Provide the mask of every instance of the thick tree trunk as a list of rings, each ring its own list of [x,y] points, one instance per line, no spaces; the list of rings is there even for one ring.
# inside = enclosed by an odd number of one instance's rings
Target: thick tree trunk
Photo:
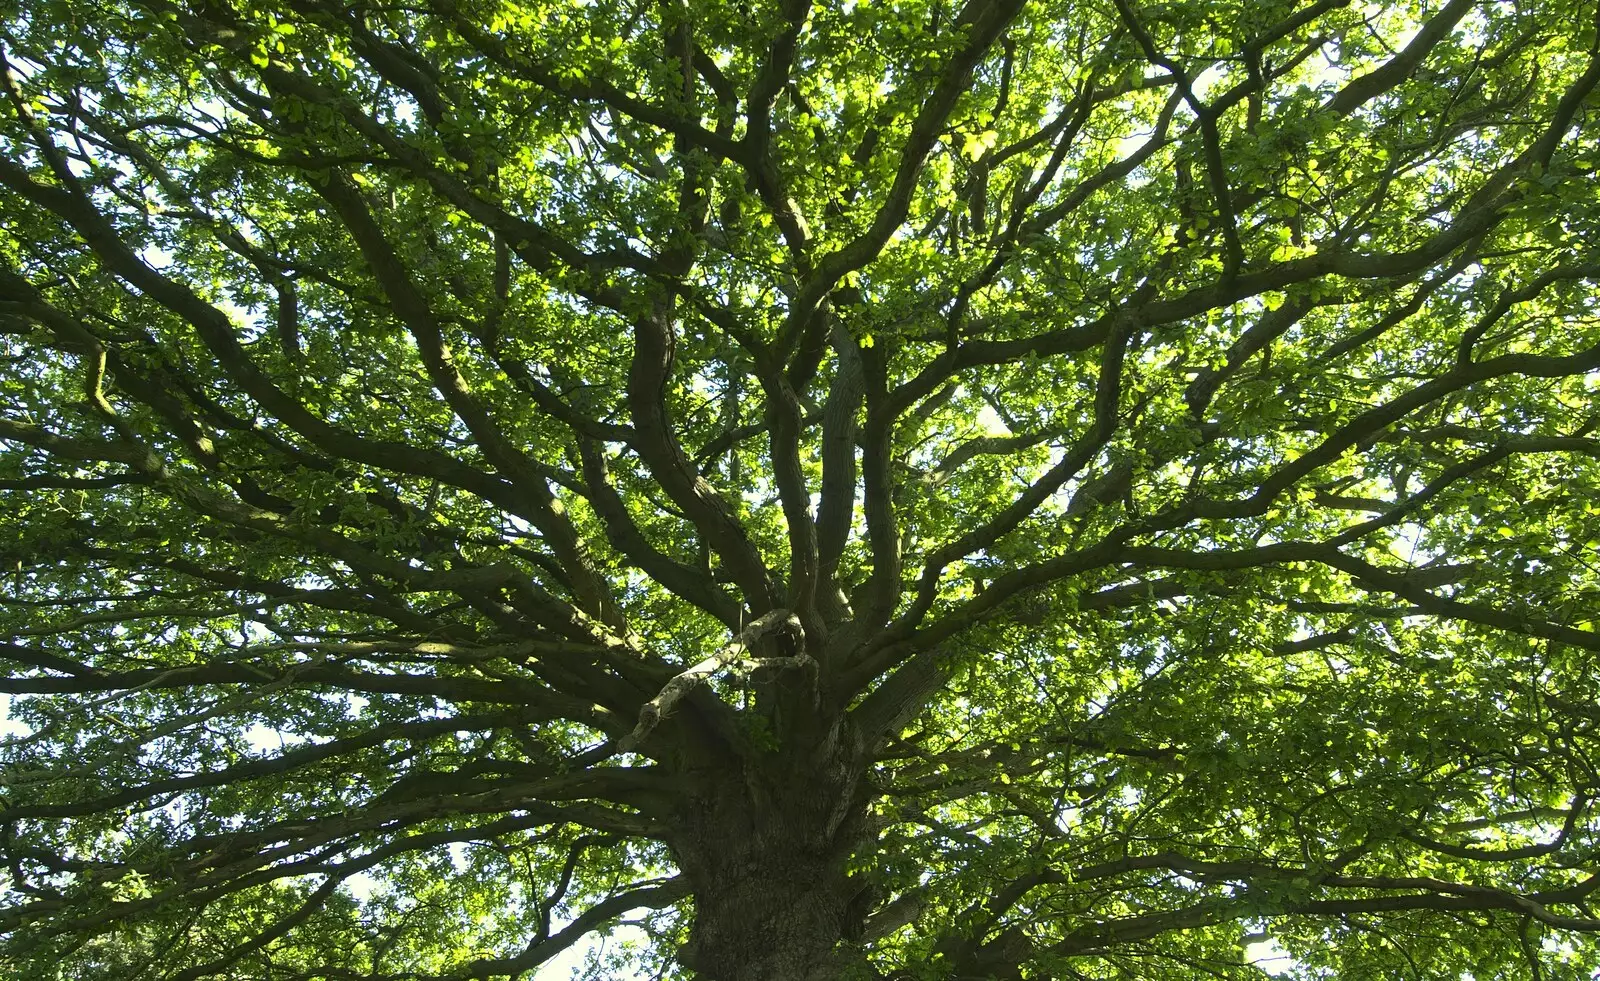
[[[829,862],[825,856],[788,851],[778,853],[731,842],[726,855],[710,870],[710,879],[697,874],[695,919],[690,943],[683,953],[685,962],[707,981],[809,981],[827,976],[832,951],[846,930],[846,913],[852,891],[839,862]]]
[[[690,941],[680,956],[705,981],[817,981],[831,976],[832,951],[857,925],[860,885],[850,879],[846,863],[862,835],[864,822],[859,769],[839,762],[799,769],[774,763],[773,767],[722,775],[683,817],[682,832],[672,844],[681,867],[694,886],[695,918]]]

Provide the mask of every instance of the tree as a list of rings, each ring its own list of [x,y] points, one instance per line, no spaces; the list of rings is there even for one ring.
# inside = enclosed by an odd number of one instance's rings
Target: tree
[[[1302,977],[1577,977],[1595,969],[1600,842],[1599,438],[1598,14],[1593,3],[1155,3],[1148,0],[780,2],[36,0],[4,14],[0,155],[4,683],[15,732],[3,748],[4,974],[46,978],[457,979],[523,977],[586,934],[628,919],[652,939],[626,956],[647,974],[715,979],[1258,978],[1243,948],[1270,935]]]

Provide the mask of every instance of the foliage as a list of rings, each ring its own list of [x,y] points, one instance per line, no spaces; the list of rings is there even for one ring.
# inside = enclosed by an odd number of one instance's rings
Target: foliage
[[[13,734],[2,748],[0,974],[46,978],[463,979],[520,976],[621,918],[649,931],[633,967],[665,978],[1250,978],[1268,936],[1293,977],[1580,977],[1599,968],[1598,855],[1600,335],[1596,7],[1590,0],[1343,2],[637,0],[362,0],[35,0],[0,16],[1,558],[0,629]]]

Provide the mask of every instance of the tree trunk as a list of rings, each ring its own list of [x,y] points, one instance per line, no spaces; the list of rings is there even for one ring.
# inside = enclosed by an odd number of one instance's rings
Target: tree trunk
[[[694,876],[696,911],[690,942],[683,952],[684,961],[707,981],[807,981],[825,976],[833,949],[846,931],[845,915],[852,890],[839,862],[806,852],[770,850],[732,845],[717,865]]]
[[[696,912],[690,940],[680,956],[705,981],[812,981],[831,977],[832,951],[857,925],[850,922],[861,915],[854,901],[863,887],[848,876],[847,861],[862,835],[865,823],[859,768],[836,761],[805,771],[773,761],[774,765],[721,775],[683,816],[680,834],[672,843],[681,867],[692,883]]]

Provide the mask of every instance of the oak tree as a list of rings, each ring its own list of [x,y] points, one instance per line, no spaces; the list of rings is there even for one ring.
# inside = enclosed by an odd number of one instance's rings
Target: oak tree
[[[24,978],[469,980],[526,976],[587,935],[630,922],[649,937],[594,970],[723,980],[1027,978],[1580,977],[1600,965],[1600,771],[1600,436],[1600,140],[1596,3],[1456,0],[896,0],[31,0],[0,15],[0,559],[1,690],[10,719],[0,798],[0,974]]]

